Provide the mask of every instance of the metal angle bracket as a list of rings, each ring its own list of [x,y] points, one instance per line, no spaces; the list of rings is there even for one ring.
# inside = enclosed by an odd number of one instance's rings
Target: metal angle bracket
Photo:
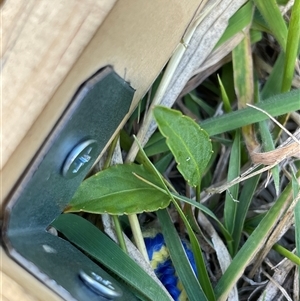
[[[51,234],[47,230],[50,224],[60,215],[93,164],[129,110],[135,90],[113,71],[112,67],[105,67],[95,74],[80,87],[63,115],[41,148],[20,182],[10,197],[6,204],[2,236],[4,244],[10,256],[63,298],[67,300],[89,301],[110,300],[137,300],[130,292],[69,242]],[[95,281],[99,283],[95,291],[90,287]],[[103,287],[108,294],[100,294]]]

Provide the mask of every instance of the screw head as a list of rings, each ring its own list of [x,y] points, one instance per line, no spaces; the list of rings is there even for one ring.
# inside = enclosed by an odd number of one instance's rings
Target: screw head
[[[70,179],[75,177],[86,165],[96,154],[96,150],[97,142],[98,141],[90,139],[80,143],[72,149],[72,150],[67,157],[64,163],[62,171],[63,176]]]
[[[97,274],[91,271],[87,272],[89,271],[80,270],[79,275],[80,278],[84,283],[87,286],[96,293],[110,300],[113,300],[114,298],[121,297],[123,294],[120,288],[111,283],[110,281],[103,278]]]

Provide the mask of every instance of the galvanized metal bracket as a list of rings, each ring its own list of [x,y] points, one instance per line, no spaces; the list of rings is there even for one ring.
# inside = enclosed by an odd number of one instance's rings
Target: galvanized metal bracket
[[[106,145],[124,117],[128,113],[134,93],[134,89],[114,72],[111,67],[106,67],[86,81],[79,89],[61,118],[30,165],[24,176],[10,197],[5,209],[5,215],[2,235],[5,246],[10,255],[45,284],[66,300],[90,301],[103,300],[137,300],[130,292],[69,242],[51,234],[47,230],[50,224],[64,209],[96,159]],[[82,271],[93,271],[96,280],[105,279],[104,285],[117,290],[113,298],[102,296],[89,288],[79,276]],[[123,291],[123,295],[121,297],[119,291]]]

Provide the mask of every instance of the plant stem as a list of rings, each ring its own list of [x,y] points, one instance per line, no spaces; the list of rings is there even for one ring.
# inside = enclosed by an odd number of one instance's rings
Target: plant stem
[[[111,215],[111,217],[113,220],[116,233],[117,238],[120,246],[122,250],[126,253],[128,253],[125,241],[122,230],[121,225],[119,219],[117,215]]]
[[[293,254],[293,253],[282,246],[278,244],[276,244],[271,248],[275,251],[296,264],[296,265],[300,265],[300,259],[297,255]]]
[[[130,214],[132,215],[128,215],[129,222],[130,224],[134,239],[135,239],[135,243],[137,247],[145,259],[146,260],[149,262],[149,259],[147,251],[142,234],[139,222],[136,214]]]
[[[103,166],[103,170],[109,167],[111,163],[112,157],[118,141],[120,136],[119,133],[114,139],[111,144],[108,151],[106,160]]]
[[[121,225],[119,219],[117,215],[110,215],[111,219],[112,218],[114,225],[118,242],[122,250],[126,253],[128,253],[128,252],[123,234]],[[116,147],[120,135],[118,134],[114,139],[112,142],[108,151],[107,158],[104,164],[103,169],[104,169],[108,168],[111,164],[112,157]]]
[[[196,201],[200,203],[200,199],[201,189],[201,183],[198,183],[200,184],[196,186]]]

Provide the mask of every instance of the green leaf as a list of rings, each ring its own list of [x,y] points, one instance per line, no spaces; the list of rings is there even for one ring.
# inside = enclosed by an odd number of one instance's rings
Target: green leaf
[[[228,189],[228,191],[226,194],[224,210],[224,221],[226,228],[231,235],[235,225],[235,221],[237,217],[236,214],[238,203],[237,201],[239,189],[239,185],[234,185]],[[234,142],[232,146],[229,164],[227,175],[227,181],[229,182],[239,176],[240,172],[241,156],[241,138],[240,132],[241,131],[237,130],[235,136]],[[231,254],[232,256],[232,249]]]
[[[239,251],[233,259],[233,260],[219,281],[215,288],[215,293],[218,299],[225,299],[228,295],[233,286],[237,283],[238,280],[242,275],[245,269],[257,253],[263,246],[263,242],[267,239],[276,223],[282,215],[283,207],[287,208],[291,204],[293,200],[292,189],[292,185],[290,182],[285,189],[276,201],[272,207],[263,218],[260,223],[257,227],[252,233]],[[299,182],[300,173],[299,171],[297,175]]]
[[[69,214],[62,214],[51,224],[69,240],[69,241],[88,254],[103,265],[109,270],[126,282],[142,300],[153,301],[170,301],[170,299],[158,284],[134,261],[124,252],[120,249],[121,248],[97,228],[85,219],[77,215]]]
[[[245,181],[245,183],[243,186],[239,199],[241,200],[237,205],[237,209],[235,219],[234,227],[232,235],[233,247],[233,255],[234,257],[237,252],[240,245],[240,241],[242,236],[242,232],[244,228],[244,225],[245,221],[248,211],[250,205],[253,198],[253,196],[257,188],[258,182],[261,176],[262,175],[257,175]]]
[[[249,33],[247,33],[242,41],[233,49],[232,54],[233,69],[235,89],[238,100],[238,108],[240,109],[246,107],[246,103],[252,103],[253,99],[253,92],[254,88],[253,83],[253,70],[252,53]]]
[[[173,156],[171,152],[169,150],[169,152],[163,155],[159,160],[155,162],[155,166],[159,172],[163,174],[170,165],[172,160],[173,160]]]
[[[265,99],[270,97],[281,93],[281,84],[279,84],[283,82],[283,74],[282,70],[284,69],[285,57],[284,53],[282,50],[280,54],[279,54],[270,74],[264,86],[261,91],[260,96],[260,98],[264,101]]]
[[[262,40],[263,36],[262,32],[254,29],[250,29],[250,35],[251,45],[253,45]]]
[[[215,112],[214,113],[214,109],[210,107],[207,103],[192,92],[191,92],[184,96],[184,100],[185,102],[189,100],[193,101],[194,102],[200,107],[203,112],[206,112],[209,116],[213,116]]]
[[[270,34],[272,34],[272,32],[265,20],[258,9],[256,7],[254,14],[253,20],[251,26],[251,28],[256,30]]]
[[[218,42],[214,48],[215,49],[222,45],[225,42],[236,34],[240,32],[250,24],[252,19],[253,5],[252,1],[248,1],[245,5],[238,10],[229,20],[228,25],[225,31]]]
[[[153,134],[144,148],[144,150],[147,156],[150,157],[164,152],[169,151],[169,149],[167,145],[166,146],[165,138],[158,132],[157,132]]]
[[[285,5],[290,1],[288,0],[276,0],[277,4],[280,5]]]
[[[122,149],[128,152],[130,149],[132,145],[133,139],[128,135],[124,129],[123,128],[120,132],[120,143],[121,149]],[[139,152],[136,156],[135,161],[139,163],[141,163],[141,157]]]
[[[175,228],[167,211],[165,210],[160,210],[156,212],[162,227],[163,233],[165,241],[168,247],[172,261],[174,265],[179,278],[181,281],[185,289],[190,301],[201,301],[208,300],[205,295],[204,294],[202,289],[191,267],[177,232]],[[209,300],[215,300],[212,288],[211,289],[212,297],[214,297]],[[206,269],[205,265],[201,267],[204,269],[200,272],[206,272]],[[211,286],[208,275],[203,278],[207,278],[209,283],[208,286]],[[194,257],[198,256],[194,253]]]
[[[265,121],[261,121],[263,122],[259,122],[259,132],[260,134],[264,152],[273,151],[275,148],[274,141],[267,122]],[[279,166],[277,165],[271,169],[271,172],[273,177],[276,194],[277,195],[279,195],[280,189],[280,176],[279,171],[280,173]]]
[[[295,225],[295,232],[296,250],[296,254],[299,258],[300,256],[300,202],[299,199],[294,209]],[[293,195],[294,199],[296,199],[298,195],[299,193],[300,195],[300,186],[294,173],[293,174],[292,179],[292,183]],[[300,279],[300,272],[298,269],[298,279]]]
[[[195,117],[193,118],[201,119],[201,112],[202,114],[199,104],[195,101],[194,101],[193,97],[190,96],[190,94],[188,94],[184,96],[183,101],[184,104],[188,111],[189,110]],[[201,101],[198,97],[199,102],[201,102]],[[189,114],[184,114],[187,115]],[[196,96],[195,98],[197,98]]]
[[[203,129],[211,136],[233,130],[245,125],[255,123],[263,120],[270,119],[267,115],[252,108],[246,108],[240,110],[231,112],[223,115],[208,119],[204,121],[200,124]],[[276,95],[256,104],[256,106],[264,110],[274,117],[298,110],[300,109],[300,104],[299,100],[300,96],[300,89],[296,89],[286,93]]]
[[[225,236],[226,240],[228,240],[232,239],[230,234],[220,221],[216,216],[210,209],[196,201],[181,195],[179,195],[175,193],[171,193],[172,197],[173,197],[178,200],[184,202],[193,206],[197,208],[212,218],[216,221],[223,235]]]
[[[217,76],[221,92],[222,99],[225,112],[228,113],[232,111],[231,104],[230,106],[230,101],[221,79],[218,74]]]
[[[279,9],[279,8],[275,0],[254,0],[254,2],[263,17],[271,30],[273,35],[276,39],[282,48],[284,51],[286,47],[287,35],[288,32],[287,27]]]
[[[226,64],[222,66],[221,73],[221,80],[229,100],[231,105],[234,101],[235,101],[236,97],[234,85],[233,71],[232,60],[231,62]],[[210,116],[212,117],[213,116],[215,112],[212,112],[214,113]],[[228,113],[230,112],[226,110],[225,112]]]
[[[212,153],[212,145],[206,132],[197,125],[191,118],[184,116],[178,111],[159,106],[154,108],[154,116],[158,124],[159,130],[166,138],[166,142],[174,156],[177,163],[177,168],[189,185],[194,187],[200,184],[202,173],[204,172],[205,168],[208,163]]]
[[[289,91],[291,87],[294,75],[295,69],[295,64],[298,54],[299,50],[300,32],[300,0],[296,0],[293,5],[289,25],[287,40],[285,61],[282,86],[281,91],[284,92]]]
[[[130,214],[153,211],[167,207],[170,202],[170,198],[164,193],[150,186],[137,178],[135,174],[140,177],[144,178],[160,187],[162,186],[155,176],[150,174],[143,165],[131,164],[125,164],[123,165],[116,165],[104,170],[85,180],[80,186],[65,211],[66,212],[77,212],[81,211],[100,214],[103,213],[108,213],[113,215]]]

